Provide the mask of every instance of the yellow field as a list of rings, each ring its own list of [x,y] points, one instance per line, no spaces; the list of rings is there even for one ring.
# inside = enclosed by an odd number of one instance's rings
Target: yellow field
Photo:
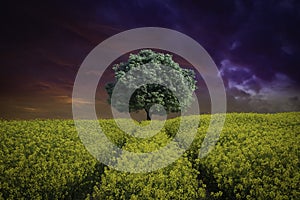
[[[266,114],[235,113],[227,114],[225,125],[216,146],[208,156],[202,159],[198,158],[199,150],[206,133],[210,118],[210,115],[191,116],[189,120],[200,120],[198,131],[193,143],[188,149],[177,161],[166,167],[153,172],[136,174],[117,171],[98,162],[85,148],[78,136],[76,129],[72,120],[0,121],[0,199],[82,199],[86,198],[99,199],[300,199],[300,161],[300,112],[292,113]],[[112,120],[99,120],[100,125],[110,140],[123,149],[134,152],[150,152],[155,151],[170,143],[177,132],[180,118],[167,120],[161,131],[152,137],[143,139],[134,138],[120,130]],[[116,157],[115,162],[124,162],[124,157]],[[168,155],[172,156],[172,147]],[[142,121],[141,125],[147,124]]]

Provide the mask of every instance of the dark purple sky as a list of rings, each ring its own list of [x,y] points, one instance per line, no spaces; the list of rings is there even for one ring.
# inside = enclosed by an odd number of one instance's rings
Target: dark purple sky
[[[82,61],[93,48],[107,38],[124,30],[141,27],[152,26],[174,29],[188,35],[199,42],[211,55],[219,69],[226,86],[228,103],[228,111],[267,112],[300,111],[300,1],[292,0],[273,1],[267,0],[224,1],[220,0],[210,1],[182,1],[160,0],[144,1],[140,0],[126,1],[46,1],[9,1],[0,4],[0,19],[1,23],[0,40],[0,118],[68,118],[72,117],[71,104],[71,97],[73,84],[78,69]],[[107,109],[105,93],[100,88],[98,96],[97,107],[106,115]],[[200,87],[198,92],[206,112],[209,99]]]

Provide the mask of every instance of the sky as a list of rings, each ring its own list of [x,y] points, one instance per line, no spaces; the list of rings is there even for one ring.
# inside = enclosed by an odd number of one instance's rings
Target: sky
[[[277,112],[300,111],[300,1],[292,0],[247,0],[243,1],[235,0],[195,1],[158,0],[106,1],[70,1],[47,0],[43,1],[10,1],[2,2],[0,6],[0,20],[1,24],[0,39],[0,118],[9,119],[60,118],[72,118],[72,90],[76,74],[81,64],[90,51],[100,43],[111,36],[126,30],[141,27],[162,27],[177,30],[191,37],[204,47],[213,59],[217,66],[226,88],[228,112]],[[110,68],[99,84],[99,90],[96,96],[96,107],[100,117],[110,116],[109,106],[106,101],[107,96],[103,88],[105,83],[113,77]],[[200,111],[209,112],[210,108],[209,96],[199,77],[199,87],[196,92],[200,100]]]

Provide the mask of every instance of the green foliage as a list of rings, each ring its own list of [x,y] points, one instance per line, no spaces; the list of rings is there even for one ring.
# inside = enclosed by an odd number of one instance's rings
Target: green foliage
[[[132,89],[134,92],[131,97],[129,104],[129,111],[131,112],[141,110],[146,110],[148,119],[150,119],[149,113],[150,109],[153,105],[158,104],[164,108],[166,112],[179,112],[189,106],[193,99],[192,97],[192,93],[196,88],[195,74],[193,70],[181,68],[178,63],[174,62],[170,54],[157,53],[151,50],[142,50],[136,54],[130,54],[129,58],[127,62],[114,65],[115,77],[115,82],[106,84],[106,89],[109,95],[109,103],[116,83],[117,81],[126,86],[127,90]],[[138,86],[136,81],[129,81],[125,78],[125,74],[131,70],[132,68],[138,75],[142,70],[141,74],[146,73],[153,79],[154,84],[147,84],[140,87]],[[128,111],[128,102],[123,102],[121,96],[124,94],[115,94],[120,95],[118,104],[114,105],[120,112]],[[169,82],[169,89],[162,85],[158,84],[161,80]],[[161,114],[161,107],[156,106],[154,110],[157,114]],[[131,80],[141,79],[145,77],[141,76],[130,76]],[[167,69],[162,66],[166,66],[179,73],[170,73],[170,69]],[[146,71],[141,68],[144,64],[148,64]],[[183,97],[181,103],[178,98],[181,94]],[[172,93],[176,91],[176,96]]]
[[[187,119],[191,121],[200,121],[198,132],[190,148],[177,160],[165,168],[146,173],[131,173],[120,172],[100,164],[86,150],[79,139],[72,120],[0,121],[0,199],[83,199],[87,196],[87,199],[300,199],[300,174],[299,170],[300,126],[300,113],[260,114],[227,114],[225,126],[215,147],[209,155],[202,159],[198,159],[198,155],[209,124],[210,115],[191,116]],[[173,141],[182,118],[168,119],[160,132],[150,138],[135,138],[121,131],[113,120],[100,120],[100,124],[109,139],[121,148],[125,150],[139,153],[144,152],[154,152],[167,145],[171,144],[167,152],[167,157],[162,156],[158,162],[153,164],[158,164],[169,157],[178,156],[171,148],[183,148],[175,141],[181,139],[180,137]],[[161,125],[159,121],[153,121],[150,131],[154,131]],[[135,162],[138,165],[151,163],[151,155],[142,161]],[[115,161],[121,164],[130,158],[125,156],[117,157]],[[189,137],[189,124],[184,129],[184,137]],[[126,127],[132,133],[140,131],[137,127]],[[139,126],[147,126],[149,122],[141,122]]]

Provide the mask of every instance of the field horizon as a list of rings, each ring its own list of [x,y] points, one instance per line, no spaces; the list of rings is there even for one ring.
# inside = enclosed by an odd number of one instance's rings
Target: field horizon
[[[210,113],[200,113],[199,116],[213,115],[224,114],[228,115],[229,114],[250,114],[267,115],[271,115],[289,113],[300,113],[300,111],[282,111],[280,112],[235,112],[217,113],[212,114]],[[68,118],[60,117],[54,118],[56,117],[43,118],[45,117],[29,118],[7,118],[3,117],[1,118],[0,119],[2,121],[25,121],[44,120],[75,120],[72,118]],[[139,121],[140,120],[136,120],[133,118],[123,118],[99,117],[101,118],[97,118],[97,120],[105,120],[124,119],[131,119],[137,121]],[[183,116],[175,116],[167,119],[166,120],[170,119],[174,119]],[[184,116],[182,117],[196,116],[198,115],[189,115],[188,116]],[[149,120],[144,119],[140,121],[144,121],[148,121]],[[158,120],[161,121],[165,121],[163,120]],[[155,118],[154,120],[156,120]]]

